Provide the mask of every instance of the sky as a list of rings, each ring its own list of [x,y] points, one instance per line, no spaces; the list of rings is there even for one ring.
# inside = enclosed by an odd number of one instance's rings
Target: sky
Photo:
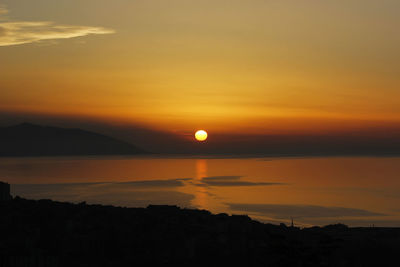
[[[175,139],[190,138],[196,129],[206,129],[213,140],[251,140],[256,145],[259,136],[336,136],[343,137],[355,134],[381,141],[389,136],[388,146],[400,137],[400,38],[398,32],[400,25],[400,2],[396,0],[299,1],[237,0],[141,0],[56,0],[0,0],[0,124],[10,124],[28,120],[83,127],[107,132],[107,127],[114,127],[114,135],[142,143],[150,131],[154,137],[162,135],[166,147],[176,145]]]

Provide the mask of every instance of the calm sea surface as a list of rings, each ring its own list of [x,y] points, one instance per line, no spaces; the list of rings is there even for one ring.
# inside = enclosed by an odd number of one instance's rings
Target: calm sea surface
[[[290,224],[291,217],[298,226],[323,225],[340,222],[353,226],[400,226],[400,158],[274,158],[187,158],[165,157],[59,157],[57,158],[0,158],[0,181],[11,183],[13,195],[34,199],[49,198],[62,201],[95,203],[134,207],[142,207],[152,204],[165,204],[183,207],[206,209],[216,213],[224,212],[230,214],[247,214],[253,218],[266,222]]]

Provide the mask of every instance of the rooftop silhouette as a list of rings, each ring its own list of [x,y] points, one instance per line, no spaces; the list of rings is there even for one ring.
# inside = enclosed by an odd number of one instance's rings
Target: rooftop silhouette
[[[147,266],[225,266],[229,265],[256,266],[385,266],[397,259],[398,253],[397,247],[400,236],[400,228],[350,228],[342,224],[300,229],[295,226],[264,224],[253,220],[245,215],[212,214],[206,210],[182,209],[176,206],[149,206],[145,208],[126,208],[109,206],[65,203],[48,200],[28,200],[16,197],[10,201],[0,203],[0,213],[2,217],[0,221],[0,266]]]
[[[11,199],[12,198],[10,194],[10,185],[8,183],[0,182],[0,201],[7,201]]]

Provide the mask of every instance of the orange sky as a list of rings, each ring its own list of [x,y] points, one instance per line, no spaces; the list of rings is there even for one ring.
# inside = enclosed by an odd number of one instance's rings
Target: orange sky
[[[400,69],[399,2],[394,0],[372,1],[267,1],[211,0],[199,1],[175,0],[117,1],[95,0],[82,1],[60,0],[15,1],[4,0],[0,7],[0,111],[5,111],[67,115],[75,117],[90,117],[135,124],[175,132],[191,132],[198,128],[220,133],[267,134],[313,133],[369,129],[376,127],[397,128],[400,121]]]

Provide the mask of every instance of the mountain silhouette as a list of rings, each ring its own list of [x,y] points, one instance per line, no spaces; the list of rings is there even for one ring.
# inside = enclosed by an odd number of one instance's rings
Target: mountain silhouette
[[[28,123],[23,123],[18,125],[7,127],[0,127],[0,156],[4,157],[9,156],[52,156],[85,155],[129,155],[145,153],[145,151],[129,143],[103,135],[79,129],[71,129],[36,125]]]

